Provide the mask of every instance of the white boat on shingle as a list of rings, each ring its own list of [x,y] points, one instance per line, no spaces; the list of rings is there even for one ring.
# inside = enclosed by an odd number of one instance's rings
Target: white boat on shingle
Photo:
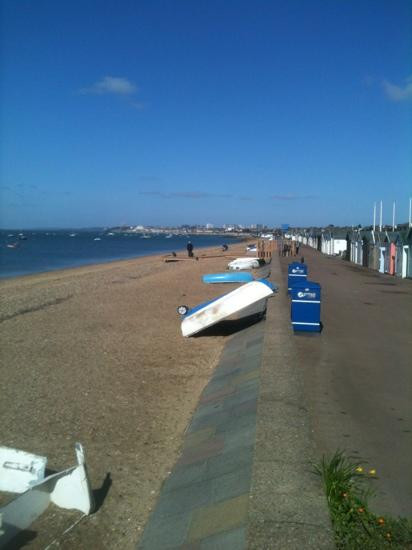
[[[259,258],[254,257],[248,258],[249,257],[245,257],[241,258],[238,258],[228,263],[228,266],[229,270],[241,270],[248,269],[257,268],[261,265],[260,264]]]
[[[177,309],[182,315],[182,321],[181,328],[183,336],[187,337],[195,334],[226,319],[233,317],[241,318],[250,315],[262,312],[266,309],[266,299],[274,294],[275,288],[267,279],[260,279],[248,283],[224,295],[190,309],[185,306],[181,306]]]

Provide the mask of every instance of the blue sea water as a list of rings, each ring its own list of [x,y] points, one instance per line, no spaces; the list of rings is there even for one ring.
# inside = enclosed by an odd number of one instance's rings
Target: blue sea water
[[[19,238],[18,233],[7,231],[0,231],[0,277],[4,278],[100,263],[124,259],[171,252],[181,253],[186,251],[186,245],[189,239],[193,244],[195,253],[198,248],[215,246],[220,248],[223,243],[229,244],[240,239],[220,236],[192,235],[174,236],[168,238],[163,234],[154,235],[149,238],[145,238],[140,234],[119,234],[109,235],[103,232],[70,231],[29,231]]]

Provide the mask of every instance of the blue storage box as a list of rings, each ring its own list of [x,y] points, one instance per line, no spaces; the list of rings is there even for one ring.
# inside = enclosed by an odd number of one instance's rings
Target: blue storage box
[[[311,281],[303,281],[293,285],[291,289],[291,318],[292,326],[294,331],[299,331],[320,332],[322,327],[320,319],[321,299],[321,288],[319,284]]]
[[[308,269],[306,264],[297,262],[294,262],[288,265],[288,292],[289,294],[293,285],[299,282],[306,281]]]

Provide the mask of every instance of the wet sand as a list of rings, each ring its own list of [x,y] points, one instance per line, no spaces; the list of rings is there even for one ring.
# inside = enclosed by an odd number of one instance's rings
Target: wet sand
[[[68,512],[52,507],[21,540],[30,548],[43,548],[57,538],[62,548],[130,549],[135,547],[161,485],[177,458],[183,435],[202,390],[211,376],[227,337],[214,335],[186,339],[182,337],[176,307],[181,304],[192,306],[226,291],[232,286],[206,285],[201,282],[201,274],[224,270],[232,256],[244,255],[245,243],[232,246],[224,255],[218,248],[197,250],[200,259],[166,263],[161,255],[4,280],[0,284],[2,302],[0,315],[1,341],[0,386],[1,444],[48,456],[48,468],[55,471],[75,465],[74,445],[77,440],[84,445],[90,477],[98,508],[96,513],[84,519],[60,540],[60,534],[82,515],[78,512]]]

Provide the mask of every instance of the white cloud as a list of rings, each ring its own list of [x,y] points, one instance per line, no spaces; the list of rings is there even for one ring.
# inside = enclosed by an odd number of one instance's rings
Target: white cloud
[[[398,102],[412,100],[412,76],[405,79],[405,84],[400,86],[394,84],[388,81],[384,80],[382,83],[383,88],[386,95],[390,100]]]
[[[126,96],[127,95],[132,95],[137,92],[138,88],[131,82],[127,78],[119,77],[105,76],[100,80],[96,82],[91,86],[87,88],[82,89],[80,93],[87,94],[94,94],[98,95],[109,94],[114,94]]]

